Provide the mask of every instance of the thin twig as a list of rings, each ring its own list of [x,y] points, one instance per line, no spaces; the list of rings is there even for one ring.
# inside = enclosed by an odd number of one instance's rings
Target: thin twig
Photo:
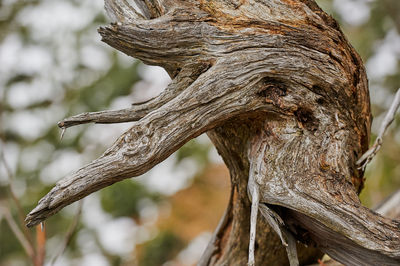
[[[3,112],[3,108],[5,99],[4,92],[0,94],[0,143],[1,147],[0,152],[0,161],[4,166],[8,180],[8,187],[11,197],[15,204],[17,209],[17,213],[19,224],[22,228],[22,231],[14,219],[11,214],[10,209],[4,206],[0,206],[0,212],[3,212],[7,223],[26,253],[28,257],[30,257],[33,264],[35,264],[35,260],[36,256],[32,237],[28,229],[24,225],[24,213],[19,200],[14,191],[12,182],[13,180],[13,174],[4,154],[5,139],[2,124]]]
[[[62,140],[64,135],[66,131],[66,127],[62,127],[61,129],[62,129],[60,137],[60,142]]]
[[[0,210],[4,215],[7,222],[10,228],[24,249],[24,250],[29,257],[34,261],[35,255],[34,250],[32,246],[22,232],[15,221],[14,220],[8,208],[4,207],[5,206],[0,206]]]
[[[45,257],[46,251],[45,247],[46,241],[46,232],[45,228],[44,223],[40,223],[42,224],[36,226],[36,241],[37,253],[35,259],[35,265],[38,266],[43,266],[44,264]]]
[[[382,123],[377,137],[374,144],[373,145],[367,152],[365,152],[357,162],[357,165],[360,165],[359,169],[363,169],[364,170],[367,165],[374,157],[380,149],[382,145],[383,141],[383,137],[387,129],[393,121],[395,117],[395,115],[397,111],[400,106],[400,88],[399,88],[389,109]]]
[[[88,112],[66,118],[58,123],[58,126],[64,131],[68,128],[77,125],[89,123],[109,124],[112,123],[120,123],[136,121],[143,117],[149,111],[143,107],[137,106],[133,106],[128,108],[119,110],[111,110],[95,112]]]
[[[33,247],[33,240],[31,235],[27,228],[23,225],[25,224],[24,219],[25,215],[19,200],[17,196],[15,195],[12,183],[13,177],[13,175],[10,167],[8,164],[4,154],[4,149],[1,149],[0,154],[0,158],[3,164],[7,174],[8,182],[8,187],[11,197],[17,208],[18,218],[20,226],[21,224],[23,234],[32,247]],[[4,143],[0,140],[2,146],[4,147]]]
[[[258,187],[253,180],[253,186],[249,189],[252,189],[251,194],[250,192],[252,199],[251,211],[250,226],[250,232],[249,251],[248,262],[248,266],[254,266],[255,264],[255,247],[256,231],[257,217],[259,209],[259,192]]]
[[[58,258],[64,253],[72,238],[75,232],[79,222],[82,210],[83,201],[82,199],[79,203],[78,210],[75,216],[73,221],[70,226],[65,237],[62,245],[56,254],[51,261],[50,265],[54,265]]]
[[[133,104],[129,107],[124,109],[114,110],[110,110],[94,112],[88,112],[72,116],[64,119],[58,122],[58,126],[63,129],[66,129],[73,126],[89,123],[107,124],[116,123],[120,123],[137,121],[141,119],[145,116],[150,112],[161,107],[166,103],[175,98],[181,93],[182,89],[176,89],[176,85],[172,82],[161,94],[155,97],[143,102]],[[190,73],[182,71],[182,76],[190,76]],[[187,84],[183,82],[185,86]]]

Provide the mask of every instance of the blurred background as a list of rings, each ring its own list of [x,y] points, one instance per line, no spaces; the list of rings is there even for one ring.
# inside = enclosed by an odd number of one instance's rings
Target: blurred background
[[[101,42],[96,28],[109,22],[103,13],[103,0],[0,0],[0,228],[0,265],[32,265],[31,261],[8,224],[11,216],[28,241],[35,242],[35,228],[25,233],[18,219],[18,204],[24,214],[34,207],[39,199],[47,193],[56,181],[99,156],[123,132],[129,128],[130,124],[104,125],[85,125],[69,128],[60,142],[60,131],[56,124],[63,118],[84,112],[125,108],[134,102],[143,101],[160,93],[171,80],[162,68],[145,66],[138,60],[130,58]],[[228,200],[230,183],[226,167],[206,136],[202,135],[188,143],[165,161],[143,176],[115,184],[67,207],[46,222],[46,265],[174,265],[194,265],[201,255],[225,209]],[[368,72],[374,121],[372,131],[376,133],[395,92],[400,86],[400,0],[318,0],[319,5],[338,20],[347,37],[362,57]],[[373,207],[400,187],[400,118],[397,118],[386,136],[382,150],[367,168],[365,188],[361,194],[362,202],[369,207]],[[63,241],[71,240],[62,255]],[[12,200],[13,194],[18,200]]]

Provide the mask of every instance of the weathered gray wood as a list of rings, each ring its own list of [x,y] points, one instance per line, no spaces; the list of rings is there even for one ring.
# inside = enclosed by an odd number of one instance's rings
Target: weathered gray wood
[[[385,218],[361,205],[357,196],[363,185],[363,171],[357,168],[356,160],[368,149],[371,120],[367,80],[362,61],[343,35],[335,21],[325,13],[311,0],[164,0],[136,0],[137,11],[124,0],[106,0],[106,10],[115,23],[99,30],[104,42],[129,55],[140,59],[145,63],[164,67],[173,79],[164,93],[149,102],[122,110],[79,115],[60,122],[61,128],[88,122],[105,123],[135,121],[132,128],[125,133],[98,159],[59,182],[27,217],[28,227],[37,224],[69,204],[97,190],[126,178],[140,175],[166,158],[190,139],[206,131],[230,169],[232,185],[231,199],[227,211],[199,265],[242,265],[247,262],[250,226],[250,205],[247,190],[251,162],[260,156],[254,181],[259,189],[260,203],[277,213],[284,222],[286,230],[300,241],[317,247],[342,263],[350,265],[398,265],[400,261],[400,225],[398,221]],[[276,244],[281,242],[262,217],[258,216],[255,247],[255,265],[280,265],[288,263],[283,246]],[[321,254],[314,249],[297,246],[300,265]]]
[[[240,75],[240,70],[235,74],[222,72],[227,66],[223,63],[217,63],[201,75],[175,98],[172,99],[159,108],[149,113],[118,139],[116,143],[105,152],[101,157],[74,173],[60,181],[49,193],[27,217],[27,226],[33,226],[67,205],[93,192],[126,178],[141,175],[166,158],[189,140],[214,127],[220,122],[240,114],[257,110],[274,110],[272,106],[267,106],[255,95],[247,92],[257,87],[257,80],[253,80],[249,74]],[[182,79],[178,74],[175,82],[170,83],[168,90],[180,91],[182,84],[187,85],[186,79]],[[216,73],[220,73],[220,78],[216,80],[211,78]],[[240,84],[240,89],[231,85],[235,83]],[[226,79],[232,81],[227,84]]]
[[[396,113],[400,106],[400,90],[399,88],[395,95],[394,99],[389,109],[386,114],[384,119],[381,125],[376,139],[374,143],[370,149],[362,155],[360,159],[357,162],[358,166],[359,164],[364,170],[369,162],[370,162],[380,149],[383,143],[383,137],[386,131],[391,124],[394,120]]]

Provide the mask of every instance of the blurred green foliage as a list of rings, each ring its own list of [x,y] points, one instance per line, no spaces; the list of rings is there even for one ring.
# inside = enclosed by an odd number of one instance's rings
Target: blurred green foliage
[[[15,236],[4,219],[3,218],[0,222],[0,233],[1,231],[0,238],[1,243],[0,246],[0,258],[2,259],[0,262],[2,266],[5,261],[4,261],[8,256],[12,256],[18,254],[20,254],[24,252],[22,248],[22,247],[18,241],[16,241]]]
[[[206,165],[209,163],[209,157],[208,157],[210,149],[210,146],[204,143],[200,142],[196,139],[192,139],[177,151],[177,162],[181,161],[182,159],[190,157],[196,160],[197,163],[204,167]]]
[[[139,61],[133,61],[133,64],[125,68],[118,59],[116,53],[112,53],[112,59],[113,63],[107,72],[97,80],[87,86],[81,87],[78,89],[72,87],[66,91],[65,101],[70,102],[68,115],[72,115],[76,114],[76,109],[83,105],[86,107],[88,112],[98,111],[108,108],[113,100],[118,97],[129,95],[132,89],[132,84],[135,84],[139,79],[137,72]],[[84,69],[84,66],[79,66],[79,69]]]
[[[156,266],[161,265],[165,262],[174,259],[177,254],[184,246],[183,241],[177,236],[173,233],[168,231],[164,231],[157,234],[156,238],[146,244],[143,248],[144,255],[143,255],[139,265]]]
[[[126,181],[119,182],[100,191],[101,197],[101,203],[104,210],[109,213],[115,217],[125,216],[132,217],[135,219],[140,219],[140,201],[148,199],[155,203],[160,202],[162,196],[155,193],[151,193],[141,184],[137,182],[133,182],[132,180],[124,180]]]

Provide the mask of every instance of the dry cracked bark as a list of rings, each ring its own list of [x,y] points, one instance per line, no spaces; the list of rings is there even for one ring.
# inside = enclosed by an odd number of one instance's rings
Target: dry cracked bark
[[[147,102],[122,110],[83,114],[60,121],[59,126],[64,128],[83,123],[112,123],[133,121],[133,126],[118,139],[101,157],[60,181],[38,204],[26,218],[27,225],[32,226],[41,222],[67,205],[120,180],[142,174],[166,158],[189,140],[206,132],[230,169],[232,189],[228,208],[202,258],[198,265],[246,265],[248,256],[251,205],[248,194],[248,180],[251,175],[259,193],[259,208],[262,214],[275,213],[283,222],[282,229],[306,245],[298,244],[297,251],[300,264],[312,262],[324,252],[346,265],[398,265],[400,261],[400,223],[380,215],[362,206],[357,196],[363,185],[363,171],[357,168],[356,161],[368,148],[371,120],[366,72],[359,56],[347,41],[334,19],[322,11],[312,0],[135,0],[135,6],[125,0],[106,0],[106,10],[113,23],[99,31],[104,41],[113,47],[148,64],[164,67],[174,80],[161,95]],[[288,263],[286,252],[278,236],[262,216],[258,214],[255,244],[255,265],[283,265]]]

